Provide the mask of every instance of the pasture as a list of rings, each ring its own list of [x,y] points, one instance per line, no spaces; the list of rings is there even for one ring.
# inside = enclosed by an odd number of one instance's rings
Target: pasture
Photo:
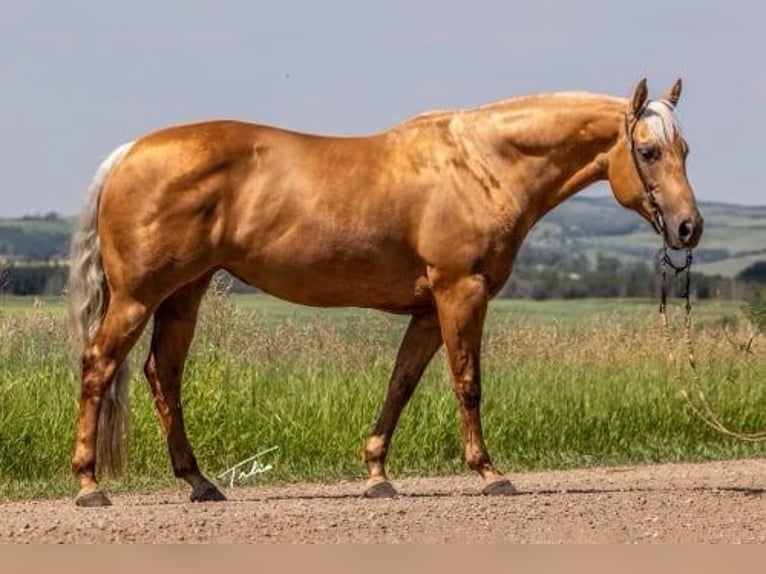
[[[654,301],[586,300],[545,302],[499,300],[490,305],[483,351],[483,416],[488,447],[499,467],[509,472],[629,464],[764,457],[765,444],[746,444],[714,433],[690,414],[673,386]],[[360,493],[363,484],[362,445],[379,409],[406,318],[357,309],[321,310],[290,305],[265,296],[229,296],[217,291],[206,298],[185,375],[184,400],[187,428],[201,466],[211,477],[265,448],[280,447],[268,460],[275,467],[256,482],[359,480]],[[77,488],[69,469],[79,385],[67,341],[63,301],[0,298],[0,499],[71,496]],[[733,428],[754,430],[766,427],[766,343],[762,334],[755,339],[749,354],[741,349],[753,330],[736,303],[696,303],[695,308],[695,348],[711,402]],[[456,404],[442,350],[425,375],[398,428],[389,458],[391,479],[468,472],[462,460]],[[107,481],[109,491],[153,490],[174,485],[165,444],[141,370],[147,347],[145,336],[133,354],[132,411],[128,472],[125,478]],[[672,318],[681,342],[681,306],[674,304]]]

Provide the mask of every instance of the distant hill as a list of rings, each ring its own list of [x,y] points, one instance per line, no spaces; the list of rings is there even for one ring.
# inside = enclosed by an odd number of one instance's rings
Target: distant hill
[[[662,242],[647,223],[630,211],[623,208],[611,197],[574,197],[559,206],[540,221],[528,238],[526,248],[539,249],[570,250],[574,254],[583,254],[593,263],[599,255],[617,258],[623,263],[651,261]],[[733,276],[757,261],[766,260],[766,206],[743,206],[723,203],[701,202],[699,206],[705,221],[703,238],[695,253],[695,271],[709,275]]]
[[[661,244],[659,238],[642,219],[618,205],[612,197],[591,197],[577,196],[563,203],[540,221],[530,234],[519,256],[519,265],[558,259],[550,256],[566,253],[572,260],[584,255],[594,265],[599,256],[617,258],[621,263],[651,262]],[[700,207],[705,219],[705,232],[699,248],[695,251],[696,271],[704,274],[731,277],[757,261],[766,261],[766,206],[743,206],[719,203],[701,202]],[[74,218],[49,215],[0,220],[0,255],[12,260],[32,261],[61,259],[67,256]]]
[[[38,261],[58,260],[67,257],[69,249],[69,243],[75,217],[62,217],[52,212],[43,216],[26,216],[22,218],[8,218],[0,219],[0,257],[6,257],[11,260]]]

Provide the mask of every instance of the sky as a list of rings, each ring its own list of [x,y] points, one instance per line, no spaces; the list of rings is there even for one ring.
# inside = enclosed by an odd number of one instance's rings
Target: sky
[[[762,29],[766,6],[758,2],[587,1],[433,0],[339,1],[276,1],[112,0],[58,2],[27,0],[5,4],[0,19],[0,218],[55,211],[68,216],[78,212],[88,183],[98,163],[120,144],[170,124],[220,118],[236,118],[303,131],[333,134],[364,134],[382,130],[425,110],[475,106],[514,96],[540,92],[581,90],[628,97],[640,77],[648,77],[651,94],[658,96],[680,75],[685,83],[678,114],[691,149],[687,168],[699,200],[766,205],[766,187],[763,182],[766,117],[766,35]]]

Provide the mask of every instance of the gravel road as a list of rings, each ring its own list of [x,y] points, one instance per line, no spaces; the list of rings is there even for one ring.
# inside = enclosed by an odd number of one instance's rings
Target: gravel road
[[[185,489],[148,494],[113,496],[114,507],[102,509],[79,509],[69,499],[0,503],[0,543],[209,542],[298,542],[321,543],[352,542],[550,542],[735,542],[766,543],[766,460],[743,460],[698,464],[681,464],[517,474],[512,477],[522,493],[512,497],[485,497],[477,494],[481,483],[474,475],[394,480],[402,495],[392,500],[366,500],[359,496],[363,484],[354,482],[228,488],[229,502],[196,504],[187,502]]]

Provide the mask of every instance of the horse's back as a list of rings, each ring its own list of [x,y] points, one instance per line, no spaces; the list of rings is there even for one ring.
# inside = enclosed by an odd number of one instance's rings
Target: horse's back
[[[412,233],[418,206],[392,195],[388,180],[384,182],[388,149],[386,136],[339,138],[308,135],[237,121],[217,121],[166,128],[140,139],[108,179],[100,208],[101,236],[106,267],[121,267],[129,282],[141,285],[149,276],[171,287],[214,267],[225,267],[252,284],[283,298],[315,305],[367,305],[394,309],[412,307],[423,265],[414,249]]]

